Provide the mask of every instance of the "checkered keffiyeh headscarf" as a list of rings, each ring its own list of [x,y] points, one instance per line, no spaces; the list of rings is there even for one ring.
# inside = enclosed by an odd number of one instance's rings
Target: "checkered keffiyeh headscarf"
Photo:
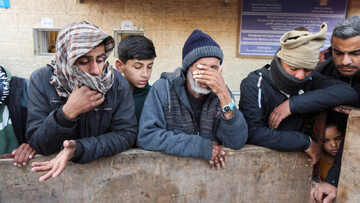
[[[107,59],[111,53],[115,45],[114,39],[96,26],[86,21],[81,22],[75,22],[67,25],[59,32],[56,44],[56,58],[52,61],[51,65],[54,69],[53,77],[52,75],[50,82],[53,86],[54,85],[59,96],[68,98],[76,84],[80,86],[84,85],[89,87],[93,90],[97,90],[104,95],[111,87],[114,81],[114,75],[113,68],[106,60],[103,73],[98,76],[94,76],[88,73],[82,71],[74,64],[78,58],[84,55],[104,41],[106,58]]]

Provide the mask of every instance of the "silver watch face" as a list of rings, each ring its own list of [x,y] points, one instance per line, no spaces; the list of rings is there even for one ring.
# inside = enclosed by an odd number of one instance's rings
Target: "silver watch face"
[[[229,113],[231,111],[231,107],[229,105],[225,105],[222,109],[223,112],[225,113]]]

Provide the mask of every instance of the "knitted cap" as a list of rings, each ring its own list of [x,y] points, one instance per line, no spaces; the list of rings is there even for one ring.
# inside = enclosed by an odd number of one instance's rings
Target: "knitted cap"
[[[182,58],[183,60],[182,65],[184,70],[187,70],[193,63],[202,58],[207,57],[215,57],[219,59],[221,65],[223,58],[223,53],[220,47],[210,36],[203,32],[197,29],[191,33],[191,34],[186,41],[183,48]]]
[[[314,34],[310,32],[306,31],[290,31],[286,33],[280,38],[281,48],[276,54],[282,61],[291,66],[299,68],[314,69],[317,64],[319,60],[320,49],[324,44],[326,39],[327,25],[328,24],[324,23],[320,27],[320,31]]]

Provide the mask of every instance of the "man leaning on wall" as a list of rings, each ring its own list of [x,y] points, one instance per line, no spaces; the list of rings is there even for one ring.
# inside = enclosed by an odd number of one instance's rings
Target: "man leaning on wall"
[[[249,128],[249,134],[248,143],[270,148],[275,150],[284,151],[304,151],[310,156],[309,160],[312,165],[316,164],[320,157],[320,149],[318,144],[307,135],[301,132],[303,121],[306,114],[315,112],[342,104],[351,104],[357,101],[357,93],[347,84],[341,81],[329,78],[313,71],[318,62],[319,54],[319,50],[324,44],[326,38],[327,24],[322,24],[318,33],[313,33],[306,31],[290,31],[284,34],[280,39],[281,47],[275,55],[271,63],[251,73],[242,81],[240,89],[241,94],[239,108],[243,113]]]
[[[50,64],[36,71],[31,75],[29,89],[29,108],[26,137],[32,147],[40,154],[49,155],[61,150],[55,158],[47,162],[32,162],[32,171],[40,171],[51,170],[40,178],[39,181],[43,181],[51,177],[56,177],[65,169],[67,162],[71,160],[76,163],[87,163],[99,158],[114,155],[132,147],[136,139],[137,125],[132,94],[128,83],[119,72],[114,70],[107,61],[115,45],[113,38],[91,23],[83,21],[72,23],[64,27],[59,33],[56,45],[56,59]]]
[[[332,48],[332,57],[317,66],[315,70],[330,77],[341,80],[349,84],[357,91],[360,97],[360,16],[354,16],[344,20],[337,24],[333,30],[331,42]],[[329,171],[327,176],[324,181],[315,185],[311,192],[311,197],[314,202],[329,202],[336,198],[337,188],[340,174],[342,153],[344,142],[344,138],[338,152],[335,158],[333,167]],[[360,103],[359,101],[353,105],[358,108],[360,107]],[[323,199],[324,193],[327,196]]]
[[[163,152],[180,156],[202,158],[209,161],[211,167],[224,168],[226,160],[226,154],[222,147],[224,146],[239,150],[245,143],[247,138],[247,126],[242,114],[235,106],[231,93],[227,87],[222,76],[222,67],[223,53],[219,45],[207,34],[199,30],[194,30],[184,44],[182,58],[182,67],[178,68],[173,72],[162,74],[160,79],[154,84],[147,97],[140,120],[137,145],[143,149]]]

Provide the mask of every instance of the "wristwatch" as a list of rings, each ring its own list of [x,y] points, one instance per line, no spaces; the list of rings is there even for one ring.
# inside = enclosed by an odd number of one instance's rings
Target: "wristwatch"
[[[233,110],[235,106],[234,102],[232,102],[222,107],[222,112],[225,114],[229,113]]]

